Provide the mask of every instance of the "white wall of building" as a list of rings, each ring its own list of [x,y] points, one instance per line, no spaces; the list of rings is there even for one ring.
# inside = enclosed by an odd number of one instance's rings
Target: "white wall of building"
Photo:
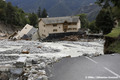
[[[19,38],[23,37],[24,34],[28,34],[30,30],[31,32],[32,28],[34,27],[28,24],[26,24],[24,28],[19,32],[17,36],[14,37],[17,39],[21,39]]]

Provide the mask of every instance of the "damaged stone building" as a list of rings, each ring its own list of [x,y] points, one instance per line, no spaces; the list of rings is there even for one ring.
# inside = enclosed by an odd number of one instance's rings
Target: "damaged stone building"
[[[61,36],[64,35],[77,33],[81,27],[81,25],[80,20],[78,16],[71,16],[67,17],[60,17],[46,18],[41,18],[39,21],[38,25],[39,27],[38,32],[41,39],[43,39],[49,37]]]
[[[33,35],[37,32],[37,28],[35,28],[32,26],[28,24],[26,24],[24,28],[19,32],[18,33],[14,38],[19,39],[31,39]]]

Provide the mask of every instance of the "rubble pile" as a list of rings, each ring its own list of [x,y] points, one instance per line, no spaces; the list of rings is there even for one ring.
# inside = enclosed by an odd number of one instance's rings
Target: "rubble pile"
[[[7,34],[3,33],[0,32],[0,40],[7,39]]]
[[[10,80],[46,80],[49,78],[45,75],[47,75],[45,69],[47,65],[52,63],[56,61],[58,58],[57,59],[53,58],[48,58],[44,57],[37,55],[39,56],[34,56],[34,54],[52,53],[53,53],[61,51],[59,49],[55,49],[50,47],[46,47],[42,44],[40,43],[42,42],[28,41],[13,41],[3,40],[1,41],[0,42],[0,69],[1,73],[0,75],[0,79],[4,80],[8,80],[6,79],[4,79],[3,74],[6,74],[9,79]],[[22,52],[23,50],[26,55],[25,56]],[[33,54],[33,56],[29,56],[29,55],[30,54]],[[25,52],[27,52],[26,54]],[[28,52],[30,53],[28,54],[28,53]],[[23,56],[20,56],[21,55]]]
[[[64,38],[61,38],[61,40],[70,41],[78,41],[79,40],[79,36],[77,35],[73,35],[69,36],[65,36]]]
[[[51,70],[50,72],[51,67],[50,67],[54,62],[58,62],[59,59],[66,57],[71,57],[86,56],[98,56],[102,54],[103,54],[103,52],[104,40],[97,40],[93,42],[88,42],[70,41],[65,41],[51,42],[47,42],[29,41],[22,40],[14,41],[4,40],[0,40],[0,80],[4,80],[8,80],[9,77],[9,80],[48,80],[51,75]],[[48,68],[48,69],[46,72],[46,68]],[[6,79],[5,78],[6,76]]]
[[[16,66],[10,69],[10,73],[11,75],[10,80],[17,80],[15,79],[22,80],[48,80],[48,78],[45,68],[46,70],[46,66],[57,61],[55,58],[48,58],[50,59],[43,57],[36,57],[35,59],[33,58],[29,58],[21,57],[16,61],[17,62],[13,65]]]
[[[10,62],[8,61],[8,63],[5,63],[3,60],[4,64],[0,64],[0,80],[2,79],[3,80],[48,80],[49,76],[48,78],[45,68],[46,70],[46,66],[50,66],[49,65],[54,63],[55,62],[59,60],[54,58],[49,58],[37,56],[38,57],[12,57],[15,59],[17,59],[13,61],[15,62]],[[3,58],[7,60],[7,55],[6,57]],[[8,60],[14,60],[11,58],[11,59]],[[7,77],[4,77],[5,76]]]

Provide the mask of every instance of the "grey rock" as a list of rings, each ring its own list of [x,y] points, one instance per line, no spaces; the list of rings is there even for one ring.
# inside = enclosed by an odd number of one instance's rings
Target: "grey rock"
[[[38,71],[34,69],[33,68],[30,72],[34,74],[37,74],[38,72]]]
[[[23,71],[23,68],[12,68],[11,70],[10,68],[10,73],[14,75],[18,75],[18,76],[22,75]]]
[[[46,75],[46,74],[45,70],[39,70],[38,75]]]
[[[48,77],[46,76],[40,76],[36,79],[34,80],[48,80]]]
[[[5,73],[0,73],[0,80],[9,80],[9,78],[7,74]]]
[[[41,76],[36,79],[34,80],[43,80],[43,77]]]
[[[47,76],[43,76],[43,80],[48,80],[48,77]]]
[[[47,65],[43,62],[37,65],[41,68],[39,69],[44,69],[46,66]]]
[[[32,64],[37,64],[38,63],[37,60],[32,60]]]

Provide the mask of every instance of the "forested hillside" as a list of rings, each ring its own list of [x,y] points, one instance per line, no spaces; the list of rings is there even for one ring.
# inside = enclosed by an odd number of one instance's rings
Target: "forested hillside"
[[[14,26],[18,26],[22,27],[27,24],[30,24],[34,26],[37,24],[37,19],[38,21],[37,15],[33,13],[29,13],[29,14],[24,12],[23,10],[17,7],[12,6],[12,4],[10,2],[6,3],[5,1],[1,0],[0,1],[0,22],[2,22],[4,24],[8,24],[14,27]],[[30,23],[33,21],[35,23]],[[33,19],[34,17],[34,21]]]

